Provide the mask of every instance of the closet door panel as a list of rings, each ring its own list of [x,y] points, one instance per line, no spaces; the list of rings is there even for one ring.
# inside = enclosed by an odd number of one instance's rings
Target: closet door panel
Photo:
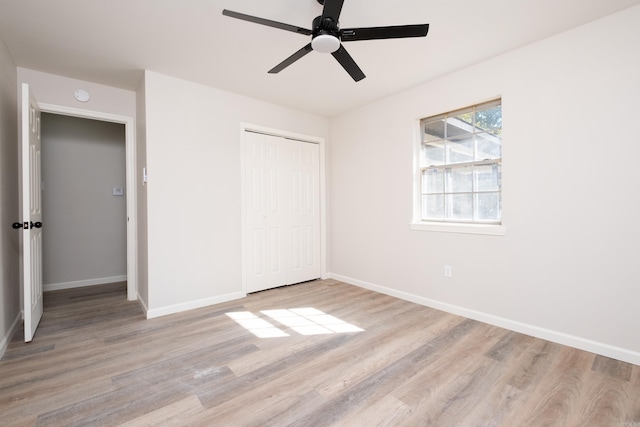
[[[319,145],[251,132],[245,132],[245,191],[244,197],[246,222],[244,233],[245,269],[246,292],[253,292],[319,278],[321,273],[320,258],[319,167]]]
[[[289,283],[296,283],[319,278],[321,273],[320,258],[319,172],[319,146],[316,144],[287,140],[288,149],[290,154],[287,158],[291,161],[288,167],[290,179],[288,183],[291,205],[289,214],[290,244],[292,251],[290,259]]]

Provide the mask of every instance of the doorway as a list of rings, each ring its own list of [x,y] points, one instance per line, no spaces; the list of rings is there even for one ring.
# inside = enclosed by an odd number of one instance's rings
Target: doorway
[[[43,221],[47,226],[43,230],[43,290],[47,291],[127,281],[127,236],[126,232],[127,220],[125,185],[126,177],[125,124],[48,113],[41,113],[42,153],[41,157]]]
[[[112,197],[125,199],[126,207],[125,211],[126,245],[124,251],[126,259],[126,266],[127,300],[137,300],[137,232],[136,209],[136,180],[135,175],[136,167],[134,131],[134,121],[132,117],[110,114],[51,104],[39,103],[41,112],[78,119],[85,119],[112,124],[118,124],[124,127],[125,169],[125,185],[113,185],[108,188]],[[122,187],[123,197],[112,193],[119,193]],[[95,225],[99,227],[100,223]]]

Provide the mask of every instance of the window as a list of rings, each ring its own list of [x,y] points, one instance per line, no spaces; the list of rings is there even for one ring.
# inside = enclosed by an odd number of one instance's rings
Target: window
[[[462,109],[422,119],[420,123],[421,131],[421,139],[419,157],[419,207],[416,211],[418,221],[424,222],[459,223],[497,225],[501,224],[501,147],[502,119],[501,100],[495,100]]]

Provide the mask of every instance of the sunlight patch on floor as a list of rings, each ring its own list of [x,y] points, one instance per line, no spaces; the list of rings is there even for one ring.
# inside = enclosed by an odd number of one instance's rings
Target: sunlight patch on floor
[[[263,310],[260,313],[290,330],[302,335],[316,335],[340,333],[359,332],[364,331],[363,329],[311,307],[303,308]],[[281,337],[289,336],[289,334],[269,321],[251,312],[246,311],[242,312],[231,312],[226,314],[240,325],[258,337],[263,338]]]
[[[288,334],[267,321],[250,312],[232,312],[226,314],[240,325],[255,335],[260,338],[269,338],[289,336]]]

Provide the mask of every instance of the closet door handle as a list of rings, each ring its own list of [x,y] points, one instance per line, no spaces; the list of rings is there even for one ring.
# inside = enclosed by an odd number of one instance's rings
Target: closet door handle
[[[30,222],[30,228],[41,228],[43,226],[42,222],[38,222],[40,221],[36,222]]]
[[[23,224],[19,222],[15,222],[12,224],[12,228],[18,230],[18,229],[22,229],[23,228]]]

